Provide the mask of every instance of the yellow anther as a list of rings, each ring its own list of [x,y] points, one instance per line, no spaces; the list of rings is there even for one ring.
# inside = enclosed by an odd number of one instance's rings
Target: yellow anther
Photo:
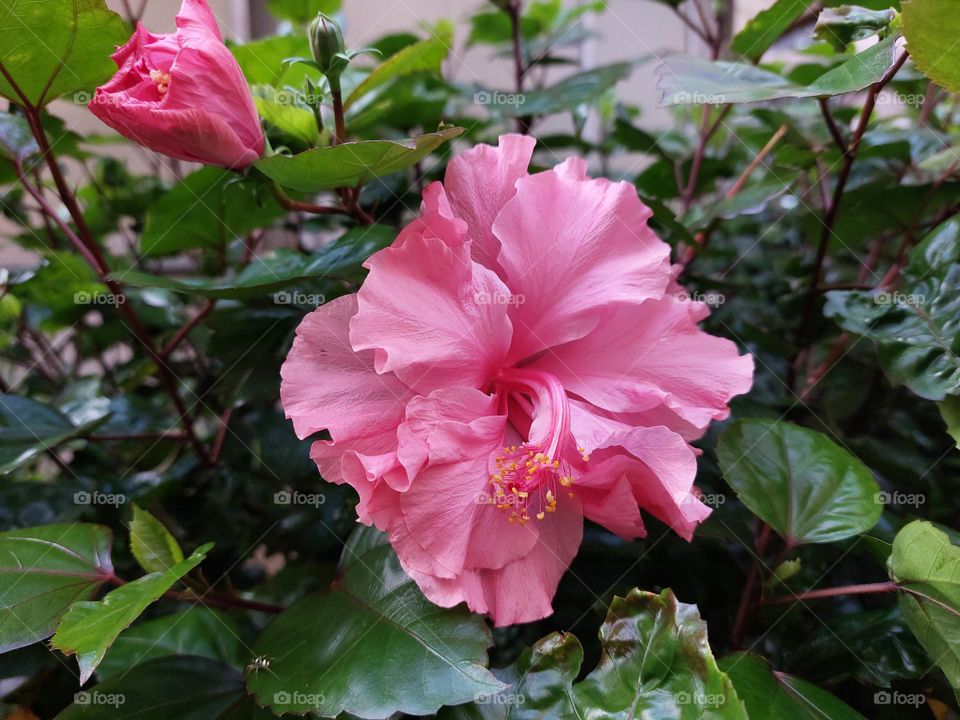
[[[541,521],[545,518],[545,513],[543,511],[536,513],[536,516],[537,520]]]

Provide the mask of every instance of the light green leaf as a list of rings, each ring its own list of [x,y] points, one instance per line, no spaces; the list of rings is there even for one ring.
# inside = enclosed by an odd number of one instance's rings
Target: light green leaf
[[[583,650],[577,638],[567,633],[552,633],[524,652],[514,666],[498,674],[512,686],[481,699],[475,704],[452,709],[440,717],[446,719],[520,720],[563,719],[675,718],[679,720],[747,720],[747,715],[728,677],[718,669],[707,639],[707,629],[695,606],[678,602],[669,588],[658,595],[634,589],[625,598],[615,597],[599,634],[603,648],[599,663],[581,682],[574,682],[582,670]]]
[[[595,102],[618,83],[629,75],[633,67],[631,63],[615,63],[572,75],[543,90],[532,90],[519,94],[483,89],[477,91],[474,96],[476,102],[488,105],[491,111],[508,116],[532,116],[547,115],[572,111],[576,106]]]
[[[718,664],[730,677],[751,718],[787,720],[865,720],[863,716],[834,696],[814,685],[798,678],[784,673],[772,671],[764,659],[749,653],[736,653],[721,659]]]
[[[110,557],[112,536],[109,528],[90,524],[63,524],[28,528],[0,533],[0,585],[4,588],[0,602],[0,652],[7,652],[45,639],[53,633],[61,616],[73,602],[90,598],[99,586],[114,576]]]
[[[316,17],[320,11],[328,15],[332,15],[340,10],[342,5],[342,0],[268,0],[268,7],[271,13],[279,18],[301,24],[307,23]]]
[[[815,37],[829,43],[840,52],[844,51],[851,43],[865,39],[887,29],[897,15],[894,9],[873,10],[853,5],[844,5],[840,7],[822,11],[815,27]]]
[[[310,57],[309,41],[303,33],[295,35],[285,35],[269,37],[242,44],[230,44],[229,47],[241,68],[250,86],[268,85],[278,89],[290,88],[301,89],[308,70],[303,65],[283,63],[285,59],[295,57]]]
[[[777,74],[748,63],[715,62],[691,56],[675,54],[664,57],[656,70],[663,105],[749,103],[788,98],[827,97],[861,90],[880,80],[894,62],[895,37],[891,36],[856,55],[820,76],[808,86],[798,85]]]
[[[265,130],[275,148],[279,143],[295,151],[302,151],[316,146],[320,140],[320,133],[314,113],[308,108],[299,103],[297,93],[279,90],[269,86],[259,86],[254,88],[253,98],[259,114],[263,121]]]
[[[251,654],[242,638],[244,632],[232,615],[200,605],[188,609],[135,625],[123,631],[112,644],[98,668],[98,676],[105,678],[118,673],[124,673],[135,666],[147,661],[169,656],[200,656],[218,660],[240,670]]]
[[[254,651],[270,661],[270,672],[249,672],[246,684],[261,705],[269,705],[275,712],[301,714],[309,711],[332,718],[344,712],[371,718],[385,718],[396,712],[418,715],[434,714],[441,705],[466,702],[480,693],[494,693],[503,687],[485,667],[491,638],[483,620],[460,609],[444,610],[432,605],[403,571],[385,536],[370,527],[355,530],[343,554],[337,581],[326,593],[306,596],[272,621],[255,644]]]
[[[960,548],[952,544],[947,534],[926,521],[915,521],[902,528],[894,539],[893,550],[889,561],[891,577],[905,592],[900,592],[899,603],[908,625],[935,663],[940,667],[955,690],[960,689]]]
[[[742,502],[790,544],[835,542],[864,532],[874,526],[882,513],[883,505],[877,498],[879,488],[869,469],[855,457],[822,434],[787,422],[754,419],[735,422],[723,433],[717,448],[718,461],[726,479]]]
[[[106,595],[102,600],[94,602],[87,601],[74,603],[63,617],[51,641],[51,646],[67,655],[76,655],[80,670],[80,684],[86,683],[103,658],[107,650],[120,633],[134,621],[151,604],[158,599],[182,577],[199,564],[212,547],[211,543],[199,548],[188,558],[162,572],[155,572],[120,586]]]
[[[116,66],[109,56],[127,40],[127,32],[120,16],[109,10],[103,0],[0,0],[0,61],[31,105],[40,106],[68,93],[79,93],[75,100],[85,105],[92,97],[92,90],[115,74]],[[7,79],[0,76],[0,94],[20,105],[23,101]]]
[[[937,405],[939,409],[942,417],[947,426],[947,432],[954,440],[958,447],[960,447],[960,397],[952,396],[946,398]]]
[[[448,28],[449,32],[416,43],[403,48],[373,70],[361,84],[357,86],[345,101],[344,106],[346,110],[363,96],[375,89],[397,78],[419,72],[431,72],[440,77],[442,62],[446,59],[453,41],[452,28]]]
[[[336,146],[317,148],[292,156],[276,155],[264,158],[256,163],[256,167],[267,176],[285,187],[308,193],[344,187],[353,187],[376,178],[407,169],[417,163],[444,143],[462,134],[464,128],[450,128],[438,132],[422,135],[410,140],[379,140],[348,142]]]
[[[186,249],[202,247],[216,247],[243,236],[249,231],[266,225],[285,213],[269,192],[261,192],[262,186],[252,182],[237,182],[235,173],[213,167],[206,167],[189,175],[171,189],[148,210],[145,229],[140,241],[142,254],[147,257],[174,253]]]
[[[783,34],[804,11],[808,5],[804,0],[777,0],[772,6],[762,11],[746,23],[744,27],[734,38],[731,43],[731,50],[756,62]]]
[[[161,572],[169,569],[184,559],[183,553],[178,543],[165,527],[151,515],[133,504],[133,519],[130,525],[130,538],[131,550],[141,567],[148,572]]]
[[[956,42],[960,34],[960,14],[955,3],[950,0],[905,0],[902,4],[902,26],[908,49],[915,64],[928,78],[952,92],[960,92],[960,45]]]

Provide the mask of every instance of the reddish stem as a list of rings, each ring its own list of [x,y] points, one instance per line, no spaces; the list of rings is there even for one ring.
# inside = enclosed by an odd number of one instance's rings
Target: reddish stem
[[[759,601],[760,605],[776,605],[809,600],[842,596],[895,592],[899,586],[893,581],[882,582],[844,586],[809,591],[788,596],[777,597]]]

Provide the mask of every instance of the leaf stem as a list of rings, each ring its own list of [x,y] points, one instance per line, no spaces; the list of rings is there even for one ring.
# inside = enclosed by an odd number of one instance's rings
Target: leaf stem
[[[859,584],[815,590],[762,600],[758,601],[760,605],[777,605],[810,600],[842,596],[883,593],[898,591],[899,587],[894,581],[887,581],[877,583]]]

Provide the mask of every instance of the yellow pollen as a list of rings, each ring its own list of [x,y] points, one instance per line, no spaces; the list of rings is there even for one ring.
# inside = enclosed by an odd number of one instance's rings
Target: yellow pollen
[[[536,513],[536,517],[538,521],[542,521],[545,517],[545,513],[543,511]]]
[[[164,72],[157,70],[152,70],[150,73],[150,79],[156,84],[159,94],[163,95],[167,93],[171,79],[170,75]]]

